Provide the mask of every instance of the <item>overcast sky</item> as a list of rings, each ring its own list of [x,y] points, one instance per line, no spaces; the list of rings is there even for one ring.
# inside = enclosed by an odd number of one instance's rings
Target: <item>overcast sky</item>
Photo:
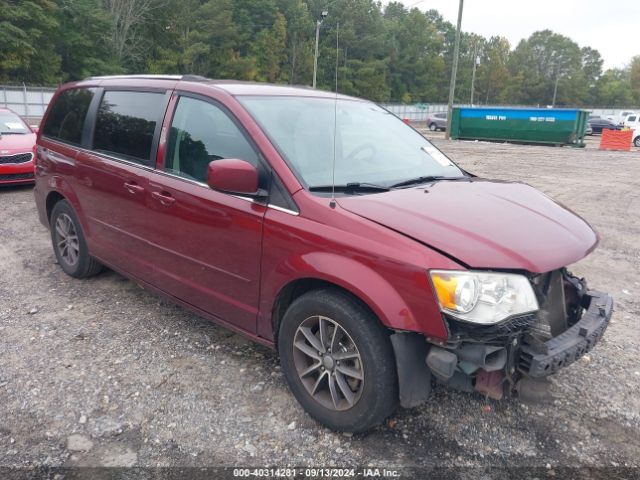
[[[498,35],[508,38],[514,48],[521,39],[538,30],[549,29],[571,38],[581,46],[590,46],[598,50],[604,59],[604,68],[624,67],[634,55],[640,55],[640,0],[465,0],[463,13],[462,26],[463,31],[476,33],[487,37]],[[456,25],[459,0],[400,0],[407,7],[414,5],[422,10],[436,9],[449,21]]]

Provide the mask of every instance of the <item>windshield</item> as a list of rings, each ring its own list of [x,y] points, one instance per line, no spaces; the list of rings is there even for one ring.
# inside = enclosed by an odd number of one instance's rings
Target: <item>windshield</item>
[[[23,134],[32,133],[28,127],[22,120],[19,116],[11,112],[5,112],[0,112],[0,134]]]
[[[356,183],[365,183],[387,187],[418,177],[463,177],[464,173],[421,135],[403,123],[400,119],[373,103],[353,100],[337,100],[324,98],[243,96],[238,98],[260,125],[285,158],[298,177],[310,188],[334,184],[332,175],[334,152],[334,124],[335,128],[335,185],[345,185]]]

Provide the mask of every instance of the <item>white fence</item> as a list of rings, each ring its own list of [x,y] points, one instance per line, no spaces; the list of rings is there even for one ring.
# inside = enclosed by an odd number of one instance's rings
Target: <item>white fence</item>
[[[45,111],[56,89],[47,87],[6,86],[0,86],[0,107],[5,107],[9,108],[21,116],[31,121],[39,122]]]
[[[397,116],[403,119],[407,119],[412,122],[416,122],[425,121],[428,116],[437,112],[447,112],[447,104],[414,104],[410,105],[400,104],[380,104],[385,108]]]

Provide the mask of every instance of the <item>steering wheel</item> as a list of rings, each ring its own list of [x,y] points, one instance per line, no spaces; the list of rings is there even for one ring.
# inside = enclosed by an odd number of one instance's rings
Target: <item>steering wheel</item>
[[[348,162],[354,160],[359,155],[364,152],[368,152],[367,156],[361,159],[361,160],[369,162],[373,160],[378,150],[370,143],[366,143],[361,145],[350,152],[348,156],[344,159]]]

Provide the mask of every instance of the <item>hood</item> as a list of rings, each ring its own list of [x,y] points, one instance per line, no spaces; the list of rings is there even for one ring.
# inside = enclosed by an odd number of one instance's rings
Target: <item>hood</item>
[[[546,272],[574,263],[588,254],[598,243],[598,236],[585,220],[529,185],[518,183],[475,179],[471,181],[442,181],[416,188],[400,189],[378,194],[339,198],[338,204],[346,210],[403,234],[449,255],[470,268],[515,269],[538,273]]]
[[[27,133],[29,134],[5,135],[0,136],[0,155],[3,155],[26,152],[33,152],[33,149],[36,142],[36,133]]]

